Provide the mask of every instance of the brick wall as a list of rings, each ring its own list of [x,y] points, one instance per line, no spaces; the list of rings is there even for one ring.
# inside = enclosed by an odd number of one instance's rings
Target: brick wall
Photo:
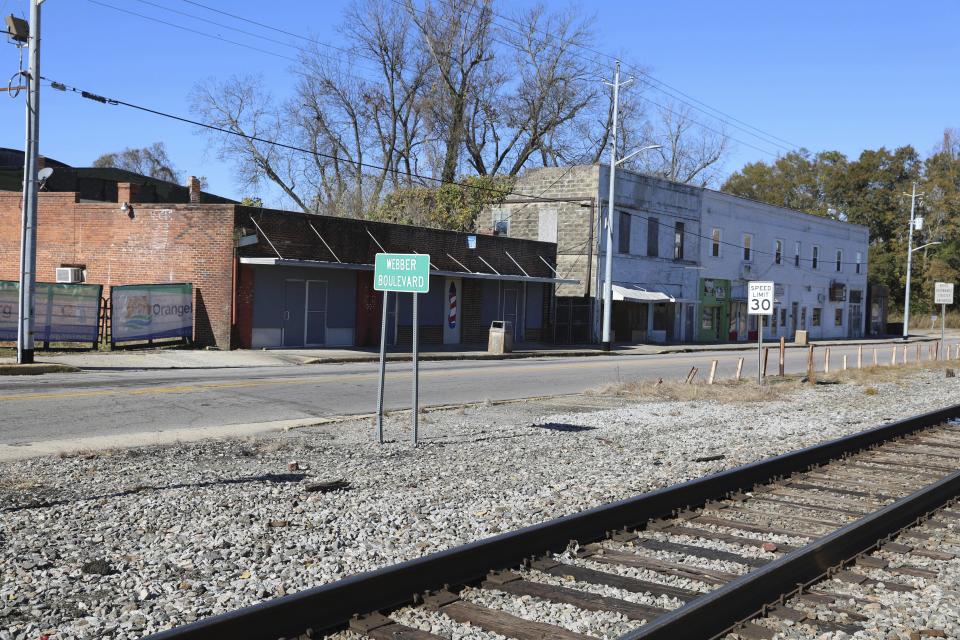
[[[254,285],[254,268],[249,265],[237,265],[235,322],[232,342],[232,346],[240,348],[251,348],[251,341],[253,325]]]
[[[105,296],[112,285],[186,282],[194,284],[194,338],[197,344],[230,348],[231,329],[234,204],[151,204],[133,203],[133,218],[121,211],[117,203],[78,203],[76,193],[41,193],[39,198],[37,280],[49,282],[55,281],[55,269],[63,264],[84,265],[87,283],[104,285]],[[20,193],[0,191],[0,279],[18,280],[21,203]]]

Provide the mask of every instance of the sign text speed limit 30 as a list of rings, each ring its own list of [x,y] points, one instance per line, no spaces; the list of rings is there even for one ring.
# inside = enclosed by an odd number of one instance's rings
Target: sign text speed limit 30
[[[772,315],[773,311],[774,293],[774,282],[766,281],[752,281],[748,283],[748,315]]]

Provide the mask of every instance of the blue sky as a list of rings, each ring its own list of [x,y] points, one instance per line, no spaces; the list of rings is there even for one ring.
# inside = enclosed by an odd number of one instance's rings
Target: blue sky
[[[598,49],[641,63],[657,79],[756,128],[812,150],[837,149],[853,157],[866,148],[914,144],[924,154],[936,144],[945,126],[960,127],[960,43],[955,26],[960,23],[960,3],[950,0],[909,3],[887,1],[725,2],[579,1],[575,7],[594,20]],[[87,90],[178,114],[189,115],[189,94],[195,83],[206,78],[255,73],[277,98],[289,95],[293,62],[172,28],[84,0],[46,0],[43,11],[43,75]],[[116,106],[107,106],[44,88],[40,153],[82,167],[104,152],[164,141],[178,170],[207,177],[212,192],[238,198],[248,194],[234,180],[232,167],[207,149],[211,141],[188,126]],[[205,4],[334,44],[341,40],[336,28],[347,0],[292,0],[267,4],[250,0],[201,0]],[[220,21],[229,20],[180,0],[101,0],[109,4],[295,57],[296,50],[267,41],[259,41],[165,11],[149,3]],[[728,173],[751,161],[772,159],[779,148],[728,126],[736,142],[724,168]],[[23,147],[23,97],[13,100],[0,94],[0,147]],[[0,70],[8,76],[17,70],[17,49],[0,41]],[[27,0],[0,0],[0,13],[26,16]],[[531,3],[501,1],[499,11],[508,12]],[[568,9],[571,3],[545,0],[548,9]],[[304,44],[276,33],[263,32],[292,44]],[[696,117],[715,126],[717,121],[698,113]],[[664,100],[664,95],[649,91],[651,99]]]

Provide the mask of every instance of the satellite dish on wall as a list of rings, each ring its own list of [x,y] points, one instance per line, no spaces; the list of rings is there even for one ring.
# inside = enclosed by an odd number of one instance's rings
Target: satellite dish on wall
[[[37,177],[39,182],[39,187],[41,190],[45,188],[45,183],[54,172],[54,169],[50,167],[46,167],[38,171]]]

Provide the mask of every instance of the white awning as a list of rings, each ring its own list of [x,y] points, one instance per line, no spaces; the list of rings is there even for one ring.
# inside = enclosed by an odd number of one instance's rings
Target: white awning
[[[613,300],[618,301],[649,302],[677,302],[674,297],[662,292],[656,291],[650,291],[640,288],[627,287],[613,284],[612,291]]]

